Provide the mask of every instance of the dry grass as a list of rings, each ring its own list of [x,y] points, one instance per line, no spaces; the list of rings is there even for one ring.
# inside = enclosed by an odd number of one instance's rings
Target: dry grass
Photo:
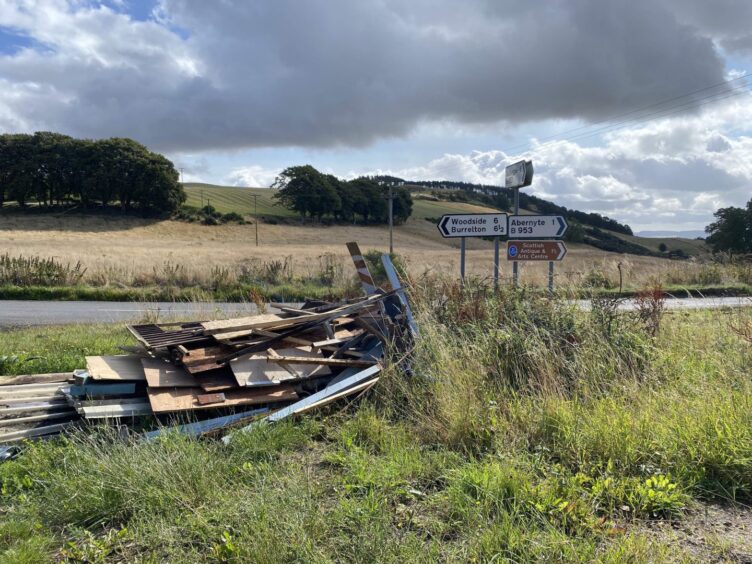
[[[294,275],[305,275],[319,266],[319,257],[329,253],[349,262],[344,242],[357,240],[364,251],[372,249],[386,250],[388,246],[388,231],[385,227],[339,226],[325,227],[263,224],[259,225],[260,247],[255,247],[254,225],[205,226],[173,221],[156,221],[136,218],[78,217],[63,215],[28,216],[18,215],[0,215],[0,254],[52,257],[64,262],[82,262],[90,277],[98,276],[120,282],[132,280],[142,274],[163,268],[166,263],[180,265],[199,274],[210,272],[213,267],[247,264],[291,257]],[[557,269],[558,285],[576,285],[596,273],[602,274],[612,286],[618,286],[619,273],[617,264],[621,263],[625,286],[640,286],[654,279],[666,277],[688,267],[665,259],[608,253],[587,246],[569,244],[570,252]],[[454,276],[459,272],[459,240],[445,240],[440,237],[433,223],[422,219],[413,219],[395,229],[395,251],[403,256],[412,274],[442,273]],[[473,239],[468,241],[467,272],[470,276],[491,277],[493,272],[493,247],[491,242]],[[544,284],[547,279],[547,263],[521,265],[521,276],[524,283]],[[509,278],[512,268],[504,261],[502,248],[502,277]]]

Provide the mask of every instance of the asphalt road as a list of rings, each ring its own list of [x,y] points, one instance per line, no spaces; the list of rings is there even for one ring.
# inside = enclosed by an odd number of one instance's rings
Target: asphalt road
[[[199,320],[205,318],[214,317],[219,313],[228,316],[252,315],[259,312],[254,304],[223,303],[180,303],[168,302],[146,303],[122,302],[62,301],[0,301],[0,328],[79,323],[98,323],[119,322]],[[666,300],[666,308],[672,310],[752,306],[752,298],[687,298]],[[634,303],[629,299],[621,304],[621,309],[634,309]],[[590,308],[589,301],[584,300],[575,302],[584,309]]]
[[[81,323],[133,322],[160,320],[164,321],[197,320],[216,316],[218,312],[228,316],[252,315],[258,313],[256,305],[247,303],[190,303],[158,302],[146,303],[124,302],[68,301],[32,301],[0,300],[0,328],[47,325]]]

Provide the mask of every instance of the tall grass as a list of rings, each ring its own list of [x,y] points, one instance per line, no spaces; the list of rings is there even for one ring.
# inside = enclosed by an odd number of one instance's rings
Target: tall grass
[[[20,286],[65,286],[78,284],[84,277],[86,270],[80,261],[74,264],[60,262],[52,258],[44,258],[33,256],[12,256],[7,253],[0,256],[0,285],[6,284]]]
[[[255,428],[226,447],[215,441],[169,435],[151,443],[122,441],[91,429],[66,441],[36,442],[16,462],[0,464],[0,560],[157,561],[365,561],[369,562],[566,561],[638,562],[721,558],[700,539],[692,554],[643,524],[650,520],[680,520],[707,502],[752,500],[752,349],[743,337],[730,329],[748,321],[748,312],[671,312],[648,321],[637,313],[616,311],[606,299],[585,313],[563,302],[523,290],[494,293],[486,287],[426,284],[412,290],[421,333],[408,359],[409,373],[390,365],[371,394],[347,410],[342,405],[283,424]],[[88,343],[93,354],[111,343]]]

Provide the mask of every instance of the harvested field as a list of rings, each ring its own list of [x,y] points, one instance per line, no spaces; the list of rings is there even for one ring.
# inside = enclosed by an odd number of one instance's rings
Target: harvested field
[[[383,251],[388,247],[388,231],[385,227],[341,226],[328,227],[261,223],[259,227],[260,247],[254,245],[254,225],[206,226],[181,222],[96,216],[36,215],[0,214],[0,254],[52,257],[64,262],[81,262],[87,269],[87,280],[130,285],[163,269],[178,267],[197,275],[208,275],[213,268],[268,262],[287,259],[293,274],[301,276],[309,275],[321,267],[321,256],[346,264],[349,258],[342,245],[343,241],[358,240],[365,252],[372,249]],[[656,258],[603,252],[585,245],[568,244],[569,254],[557,270],[559,284],[578,283],[595,272],[604,274],[612,284],[618,284],[618,263],[622,263],[624,286],[638,286],[657,278],[671,278],[672,283],[680,283],[686,272],[695,268],[692,264]],[[459,240],[445,240],[440,237],[433,222],[413,218],[395,229],[395,251],[405,259],[411,274],[435,273],[456,276],[459,260]],[[468,240],[467,273],[472,276],[492,277],[493,244],[482,240]],[[523,282],[541,284],[546,280],[546,264],[525,264],[521,270]],[[475,206],[454,204],[458,211],[471,211]],[[502,263],[503,276],[509,276],[509,265]],[[449,204],[442,202],[441,214]]]

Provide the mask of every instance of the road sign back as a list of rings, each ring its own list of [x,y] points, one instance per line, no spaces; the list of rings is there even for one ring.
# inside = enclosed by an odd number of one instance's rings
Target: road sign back
[[[510,240],[507,244],[507,259],[511,261],[561,261],[566,254],[567,250],[563,242],[559,241]]]
[[[499,213],[482,213],[478,214],[451,214],[442,216],[437,226],[442,236],[446,238],[467,237],[488,237],[503,236],[507,234],[507,214]]]

